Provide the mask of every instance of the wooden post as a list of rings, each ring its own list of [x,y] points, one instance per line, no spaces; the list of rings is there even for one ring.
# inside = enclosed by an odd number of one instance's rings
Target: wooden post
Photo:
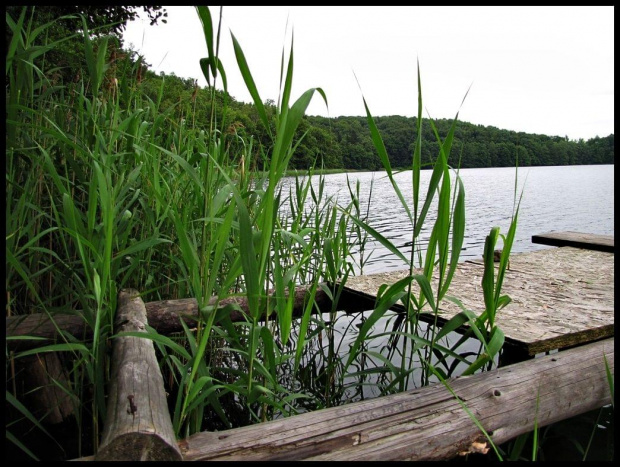
[[[100,447],[94,460],[124,460],[129,461],[152,460],[182,460],[173,430],[165,394],[164,385],[152,341],[137,337],[119,337],[114,339],[112,364],[107,407],[107,413]],[[145,305],[135,290],[128,289],[119,292],[115,327],[117,332],[144,332],[147,322]]]

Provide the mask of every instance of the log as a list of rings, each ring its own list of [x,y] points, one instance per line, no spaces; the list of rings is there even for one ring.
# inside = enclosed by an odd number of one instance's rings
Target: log
[[[6,336],[29,336],[49,339],[48,341],[21,339],[17,340],[7,340],[7,348],[14,351],[25,350],[53,343],[60,339],[59,329],[82,340],[89,341],[92,337],[92,331],[81,316],[65,314],[53,314],[54,323],[45,313],[34,313],[29,315],[6,317]],[[196,320],[199,315],[197,301],[191,297],[186,299],[168,300],[149,302],[145,304],[149,325],[159,333],[165,335],[175,332],[182,332],[181,318],[191,328],[196,326]],[[233,322],[244,320],[249,309],[245,297],[230,297],[219,300],[218,308],[222,308],[228,304],[235,303],[241,311],[233,309],[230,316]],[[293,316],[301,317],[304,309],[304,300],[310,288],[306,286],[298,286],[295,291]],[[331,311],[331,301],[326,293],[318,288],[315,295],[315,300],[321,312]],[[347,306],[346,302],[343,309],[347,310],[362,311],[356,303],[352,300]],[[209,304],[216,304],[217,298],[212,297]]]
[[[182,460],[174,433],[165,394],[164,384],[152,340],[135,337],[116,337],[113,342],[112,364],[107,403],[107,413],[100,446],[95,456],[95,460],[122,460],[129,461],[152,460]],[[146,308],[137,291],[129,289],[119,291],[118,306],[115,321],[116,332],[144,332],[147,323]]]
[[[65,332],[77,338],[82,341],[88,341],[92,339],[92,330],[86,324],[83,317],[73,314],[66,314],[58,313],[51,315],[44,313],[33,313],[26,315],[15,315],[6,317],[6,343],[8,351],[21,351],[52,344],[58,342],[62,342],[61,332]],[[10,337],[23,337],[28,336],[47,339],[48,340],[41,340],[17,339],[18,340],[7,339]],[[52,316],[53,320],[49,318]]]
[[[607,359],[612,375],[614,371],[614,338],[604,340],[483,373],[449,380],[449,384],[460,401],[441,383],[397,394],[303,414],[246,427],[218,432],[199,433],[179,442],[184,460],[234,460],[257,461],[292,460],[379,460],[445,460],[470,452],[488,453],[489,446],[485,437],[462,407],[461,402],[471,411],[497,445],[533,430],[535,421],[542,427],[611,404],[611,397],[603,356]]]
[[[29,394],[29,407],[31,411],[38,419],[47,424],[53,425],[61,423],[74,413],[74,405],[69,394],[71,393],[69,379],[66,371],[63,367],[58,353],[52,352],[48,352],[40,354],[30,355],[16,359],[16,364],[19,369],[17,377],[23,378],[24,391]],[[59,386],[64,386],[64,390]]]

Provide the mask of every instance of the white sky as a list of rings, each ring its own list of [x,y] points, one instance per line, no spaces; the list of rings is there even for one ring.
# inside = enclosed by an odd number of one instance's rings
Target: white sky
[[[236,63],[230,32],[234,34],[242,47],[262,100],[278,100],[282,51],[288,57],[292,27],[294,34],[293,101],[310,88],[321,87],[327,95],[329,110],[317,93],[306,114],[332,117],[365,115],[362,97],[366,98],[372,116],[401,115],[409,117],[417,115],[417,59],[420,64],[424,117],[453,118],[460,109],[459,120],[529,133],[587,139],[614,133],[614,7],[471,6],[224,6],[221,34],[220,57],[227,73],[229,93],[238,101],[252,102]],[[193,6],[168,6],[168,23],[150,27],[148,20],[140,19],[128,24],[124,36],[126,48],[132,43],[157,73],[161,71],[186,78],[197,78],[200,86],[207,86],[198,61],[208,54],[201,24]],[[210,7],[215,29],[220,15],[220,7]],[[461,108],[461,103],[471,84],[471,89]]]

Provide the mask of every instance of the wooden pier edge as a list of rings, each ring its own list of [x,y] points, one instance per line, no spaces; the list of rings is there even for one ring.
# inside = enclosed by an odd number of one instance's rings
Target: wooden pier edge
[[[98,461],[111,460],[131,461],[160,460],[181,460],[181,456],[174,433],[165,394],[164,384],[152,340],[126,336],[113,339],[113,354],[107,404],[107,414],[104,426],[101,443],[94,459]],[[145,305],[135,290],[128,289],[119,292],[115,327],[117,332],[144,332],[147,321]]]
[[[614,235],[589,234],[569,231],[551,232],[531,236],[532,243],[559,247],[568,246],[606,252],[614,252]]]
[[[471,452],[485,452],[490,446],[461,404],[466,406],[487,431],[496,445],[532,430],[535,422],[541,427],[612,403],[605,361],[614,375],[614,338],[604,340],[472,376],[455,378],[448,383],[461,402],[439,382],[431,386],[379,398],[298,415],[251,426],[219,432],[202,432],[179,442],[184,460],[233,460],[256,461],[294,460],[440,460]]]

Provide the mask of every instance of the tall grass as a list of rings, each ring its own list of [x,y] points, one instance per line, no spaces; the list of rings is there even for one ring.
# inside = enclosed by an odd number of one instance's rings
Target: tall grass
[[[84,21],[82,36],[87,73],[68,83],[51,81],[54,70],[40,66],[36,58],[59,43],[45,43],[45,27],[32,28],[27,7],[16,20],[7,16],[7,24],[13,33],[7,56],[7,195],[6,268],[7,314],[47,313],[52,319],[57,312],[81,315],[94,338],[88,342],[63,334],[63,341],[7,356],[7,381],[16,383],[14,368],[26,355],[63,351],[71,385],[65,389],[76,405],[76,423],[80,429],[92,419],[92,447],[96,450],[106,402],[105,395],[117,291],[128,286],[142,291],[145,299],[196,297],[202,314],[197,328],[171,338],[149,333],[160,351],[175,394],[173,423],[179,437],[204,429],[206,407],[216,412],[226,426],[232,425],[219,400],[233,394],[251,413],[251,420],[262,421],[274,411],[290,414],[289,402],[303,395],[287,392],[276,379],[276,368],[291,358],[301,359],[301,352],[285,350],[293,326],[291,292],[299,283],[311,283],[315,291],[328,272],[334,278],[347,266],[348,239],[345,216],[322,204],[325,200],[311,185],[311,177],[299,182],[295,199],[297,210],[292,219],[279,213],[286,197],[280,185],[299,139],[295,132],[315,92],[325,98],[321,89],[311,89],[292,100],[293,48],[282,64],[281,91],[270,148],[254,148],[252,141],[242,142],[243,152],[230,154],[227,139],[234,137],[220,130],[225,124],[226,108],[216,110],[215,84],[227,81],[218,54],[220,35],[207,8],[197,7],[205,34],[208,56],[200,62],[210,85],[212,117],[209,129],[193,126],[192,101],[182,102],[185,118],[181,123],[172,119],[174,108],[161,108],[162,87],[154,100],[142,92],[138,74],[141,63],[111,58],[110,37],[92,37]],[[222,299],[232,295],[246,296],[250,311],[247,322],[233,324],[210,298]],[[239,42],[232,36],[237,61],[265,127],[272,128]],[[26,419],[37,421],[14,392],[7,398]],[[218,343],[232,350],[236,368],[221,368],[225,353]],[[256,156],[265,159],[266,171],[256,171]],[[278,319],[264,323],[260,317],[274,310]],[[306,213],[305,198],[313,196],[315,209]],[[304,319],[307,327],[314,305],[310,299]],[[28,450],[9,431],[8,438]]]
[[[505,336],[495,324],[495,314],[511,300],[500,292],[519,216],[517,203],[508,232],[503,238],[503,250],[499,266],[496,271],[493,255],[500,234],[498,227],[492,228],[486,240],[484,258],[485,269],[482,283],[485,311],[479,316],[464,307],[458,298],[448,294],[450,284],[458,264],[465,231],[465,190],[457,169],[448,166],[458,114],[454,119],[447,136],[442,140],[431,119],[429,122],[436,136],[440,150],[434,164],[425,197],[421,194],[422,94],[420,72],[418,67],[418,99],[417,134],[412,157],[412,207],[408,203],[395,178],[385,146],[364,98],[368,123],[376,150],[392,186],[411,225],[411,253],[409,259],[391,242],[370,225],[358,217],[352,218],[353,222],[409,266],[409,275],[394,284],[386,284],[380,293],[376,307],[369,317],[365,320],[345,366],[349,367],[367,351],[362,350],[364,341],[372,339],[375,324],[386,317],[393,304],[401,302],[405,309],[405,315],[393,329],[382,334],[389,337],[393,345],[400,341],[400,368],[389,367],[397,372],[385,391],[403,391],[409,384],[413,370],[422,369],[421,384],[429,384],[433,357],[439,356],[439,363],[449,370],[446,359],[449,355],[467,366],[462,374],[470,374],[492,363],[503,346]],[[463,310],[442,327],[438,326],[439,309],[443,299],[449,299]],[[482,348],[473,362],[457,352],[458,348],[473,334],[481,342]],[[465,325],[469,327],[467,333],[449,348],[440,347],[439,341],[449,333]],[[423,249],[422,233],[432,206],[436,207],[436,215],[430,228],[431,233]],[[422,334],[421,313],[429,313],[435,318]],[[450,375],[436,364],[432,370],[444,379]],[[416,358],[420,366],[411,365]],[[396,352],[396,344],[390,350]]]

